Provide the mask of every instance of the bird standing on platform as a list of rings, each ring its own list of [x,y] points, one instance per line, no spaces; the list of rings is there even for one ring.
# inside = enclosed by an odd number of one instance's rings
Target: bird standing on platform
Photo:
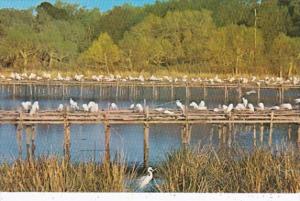
[[[206,108],[205,103],[203,100],[199,103],[198,109],[201,110],[207,110],[207,106]]]
[[[110,110],[117,110],[118,108],[118,107],[115,103],[111,103],[109,107]]]
[[[31,109],[29,114],[31,115],[36,114],[39,109],[39,105],[38,101],[35,101],[32,105]]]
[[[21,104],[23,109],[27,112],[29,112],[31,108],[32,104],[30,101],[25,101],[27,102],[22,102]]]
[[[180,110],[184,112],[185,106],[178,100],[176,100],[176,105]]]
[[[75,102],[71,97],[70,102],[71,108],[75,110],[79,110],[79,108],[77,102]]]
[[[62,112],[64,108],[64,105],[63,104],[59,104],[59,107],[58,105],[57,111]]]

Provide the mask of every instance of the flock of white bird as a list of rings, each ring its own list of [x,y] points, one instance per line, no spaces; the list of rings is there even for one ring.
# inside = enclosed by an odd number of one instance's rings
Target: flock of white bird
[[[289,103],[284,103],[277,106],[265,107],[263,102],[259,103],[255,106],[249,102],[246,98],[243,97],[241,103],[237,103],[235,106],[231,103],[227,105],[220,105],[216,108],[210,109],[215,112],[220,112],[229,113],[233,111],[247,111],[251,112],[267,110],[292,110],[294,107]],[[94,113],[100,110],[99,106],[96,102],[92,101],[85,103],[80,107],[76,101],[71,98],[68,105],[61,104],[60,103],[56,110],[61,112],[65,110],[70,111],[81,111]],[[197,110],[209,110],[204,101],[203,100],[198,104],[194,101],[189,104],[189,106],[184,105],[180,100],[175,100],[176,108],[180,110],[183,114],[187,108]],[[21,103],[22,109],[32,115],[38,112],[39,108],[38,100],[34,102],[26,101]],[[131,104],[129,109],[135,112],[144,113],[144,107],[139,103],[135,104]],[[170,110],[170,109],[159,107],[154,109],[156,111],[170,116],[175,115],[175,112]],[[110,103],[108,109],[111,110],[118,110],[119,108],[116,103]],[[300,105],[300,98],[296,98],[298,99],[294,99],[296,105]]]
[[[50,73],[45,72],[40,75],[32,73],[29,74],[25,73],[20,74],[13,72],[9,76],[5,76],[0,73],[0,79],[9,80],[46,80],[69,81],[82,81],[86,80],[99,81],[124,81],[122,82],[131,81],[138,81],[142,82],[147,81],[174,82],[174,83],[179,82],[192,82],[201,83],[203,82],[212,84],[225,83],[241,83],[245,84],[250,83],[255,84],[260,86],[262,84],[268,85],[273,84],[289,84],[296,85],[300,84],[300,77],[296,77],[296,76],[285,79],[281,77],[265,77],[264,79],[260,79],[254,76],[249,78],[243,77],[230,77],[222,79],[217,76],[213,78],[205,78],[195,77],[189,78],[185,75],[180,78],[176,77],[166,76],[162,76],[160,77],[152,75],[146,78],[142,75],[136,76],[129,76],[123,77],[119,75],[92,75],[91,77],[87,77],[81,74],[76,74],[72,77],[68,76],[62,76],[59,72],[56,77],[52,77]]]

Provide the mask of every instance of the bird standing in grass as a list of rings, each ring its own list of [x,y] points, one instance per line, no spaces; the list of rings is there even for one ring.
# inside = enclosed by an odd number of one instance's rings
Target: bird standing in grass
[[[147,168],[148,175],[144,176],[142,176],[142,177],[138,179],[138,187],[140,190],[146,187],[153,178],[153,173],[154,169],[152,167],[148,167],[148,170]]]

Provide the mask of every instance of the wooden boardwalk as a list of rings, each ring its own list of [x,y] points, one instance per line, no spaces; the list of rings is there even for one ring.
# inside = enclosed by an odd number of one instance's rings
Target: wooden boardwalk
[[[149,157],[149,129],[151,124],[178,124],[182,125],[181,138],[182,136],[182,144],[186,145],[190,143],[192,124],[217,124],[219,131],[219,141],[224,140],[227,136],[231,137],[232,128],[234,124],[252,124],[254,129],[253,132],[254,146],[256,143],[256,125],[260,124],[260,138],[262,143],[264,132],[264,125],[269,127],[269,133],[268,142],[271,147],[272,142],[273,124],[295,124],[300,125],[300,110],[275,110],[277,111],[268,110],[252,112],[248,111],[235,111],[230,113],[216,112],[209,110],[202,111],[196,110],[189,110],[184,113],[179,110],[168,110],[174,113],[171,115],[162,113],[146,107],[146,111],[142,113],[135,112],[127,109],[121,110],[105,110],[95,113],[91,113],[79,111],[73,112],[60,112],[53,110],[48,110],[40,111],[36,114],[32,115],[17,111],[10,111],[0,110],[0,124],[12,124],[17,125],[17,140],[19,148],[19,156],[22,156],[22,131],[24,127],[26,131],[26,139],[27,155],[29,158],[34,156],[35,144],[35,125],[40,124],[64,124],[64,152],[66,160],[70,158],[70,145],[71,133],[70,128],[71,124],[103,124],[105,136],[105,161],[110,161],[110,127],[114,124],[140,124],[144,126],[144,165],[147,166]],[[300,126],[298,126],[297,137],[298,146],[300,144]],[[288,130],[289,139],[291,135],[291,126]]]
[[[272,123],[279,124],[300,124],[300,110],[268,110],[252,112],[248,111],[236,111],[229,113],[221,112],[215,112],[211,110],[194,110],[190,109],[184,113],[182,111],[173,109],[168,110],[174,114],[165,114],[152,109],[142,113],[127,109],[122,109],[118,110],[105,110],[94,113],[80,111],[72,112],[61,112],[53,110],[46,110],[40,111],[32,116],[27,113],[15,111],[0,110],[0,124],[64,124],[66,121],[71,124],[97,124],[101,123],[118,124],[143,124],[141,123],[155,124],[230,124],[228,123],[237,124],[241,123],[244,124],[255,124],[264,123],[268,124]]]

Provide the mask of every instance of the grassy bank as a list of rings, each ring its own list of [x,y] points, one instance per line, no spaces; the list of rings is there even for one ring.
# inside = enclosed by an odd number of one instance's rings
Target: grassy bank
[[[165,161],[160,164],[154,174],[155,180],[158,184],[153,189],[162,192],[279,192],[300,192],[300,160],[298,150],[293,150],[287,151],[281,154],[272,154],[269,150],[257,149],[250,153],[236,148],[215,150],[210,147],[194,150],[188,149],[176,151],[169,154]],[[87,163],[69,164],[54,158],[43,158],[32,162],[18,161],[12,164],[4,164],[0,165],[0,191],[15,191],[68,192],[121,192],[136,191],[133,187],[126,185],[129,183],[133,184],[137,176],[137,172],[136,168],[129,168],[119,163],[113,163],[109,165],[103,165],[95,163]]]

